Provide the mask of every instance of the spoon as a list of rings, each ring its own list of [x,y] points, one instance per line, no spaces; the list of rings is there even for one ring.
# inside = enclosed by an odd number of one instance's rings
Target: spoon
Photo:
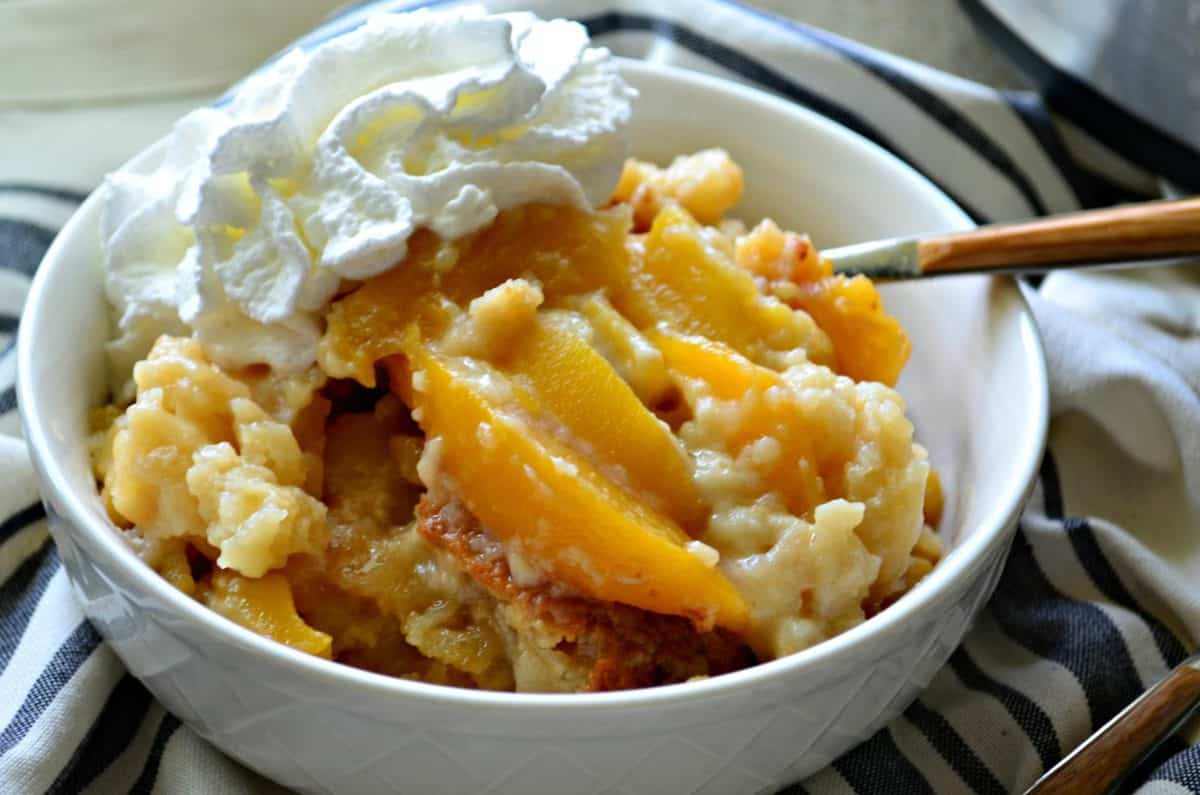
[[[966,273],[1037,273],[1065,266],[1078,267],[1119,264],[1200,254],[1200,197],[1129,204],[1112,208],[1051,216],[1020,223],[992,225],[950,234],[886,239],[823,250],[822,256],[831,260],[836,273],[861,274],[877,279],[907,279]]]
[[[1178,730],[1200,704],[1200,653],[1185,660],[1061,761],[1025,791],[1025,795],[1066,795],[1070,793],[1108,793],[1134,767],[1160,743]]]

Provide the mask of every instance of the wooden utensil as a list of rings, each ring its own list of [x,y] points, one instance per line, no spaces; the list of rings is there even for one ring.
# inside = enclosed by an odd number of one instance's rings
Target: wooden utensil
[[[877,279],[905,279],[965,273],[1007,273],[1042,272],[1066,266],[1078,267],[1170,258],[1200,254],[1200,197],[1180,200],[1156,201],[1042,218],[1026,222],[988,226],[950,234],[882,240],[821,251],[823,256],[832,260],[835,271],[849,274],[860,273]]]
[[[1200,704],[1200,653],[1184,661],[1159,682],[1111,720],[1026,790],[1025,795],[1066,795],[1070,793],[1102,793],[1110,791],[1121,779],[1162,741],[1178,730]]]

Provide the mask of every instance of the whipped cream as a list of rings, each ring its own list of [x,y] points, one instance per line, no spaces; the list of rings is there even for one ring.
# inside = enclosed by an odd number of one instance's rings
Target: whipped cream
[[[324,311],[344,279],[363,280],[399,265],[409,238],[420,227],[452,240],[487,226],[501,209],[536,202],[594,207],[610,197],[628,152],[627,130],[632,94],[605,48],[591,48],[584,28],[566,20],[542,21],[529,14],[486,15],[470,11],[384,14],[307,52],[295,48],[243,83],[227,105],[195,111],[175,125],[162,162],[150,175],[121,170],[107,178],[101,224],[108,298],[114,308],[117,336],[109,345],[113,381],[119,388],[159,334],[193,331],[216,360],[231,367],[261,362],[285,371],[313,363]]]

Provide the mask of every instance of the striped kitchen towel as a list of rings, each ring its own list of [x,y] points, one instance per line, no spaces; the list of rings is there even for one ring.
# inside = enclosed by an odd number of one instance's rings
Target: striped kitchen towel
[[[1048,453],[995,595],[961,648],[904,716],[791,792],[1009,792],[1022,789],[1182,659],[1200,636],[1200,286],[1193,269],[1152,272],[1054,275],[1032,299],[1049,358],[1054,419]],[[224,21],[246,5],[232,0],[202,4],[187,27],[151,24],[167,11],[153,0],[121,3],[121,20],[62,12],[71,2],[0,4],[0,50],[42,63],[0,70],[0,427],[0,538],[0,792],[271,792],[269,784],[220,754],[163,710],[122,666],[79,612],[47,532],[14,411],[12,343],[26,287],[56,229],[104,173],[163,132],[182,111],[213,99],[230,74],[280,46],[278,20],[302,6],[312,13],[321,1],[288,4],[288,14],[240,15],[236,32]],[[993,90],[725,0],[537,0],[486,3],[495,10],[521,9],[582,20],[597,40],[622,55],[672,63],[761,87],[843,123],[917,168],[982,223],[1107,204],[1152,194],[1165,180],[1191,186],[1199,152],[1171,138],[1186,157],[1165,160],[1150,139],[1111,149],[1112,137],[1076,120],[1062,128],[1041,96]],[[1128,788],[1151,793],[1200,793],[1200,748],[1176,737],[1137,771]],[[26,28],[42,36],[47,26],[30,23],[38,6],[70,30],[58,48],[6,46]],[[345,9],[300,43],[312,42],[357,25],[368,12],[411,5],[389,2]],[[172,35],[228,42],[227,57],[174,59]],[[108,37],[87,25],[153,32],[130,42],[123,74]],[[111,75],[146,75],[126,90]],[[98,101],[78,94],[90,85]]]

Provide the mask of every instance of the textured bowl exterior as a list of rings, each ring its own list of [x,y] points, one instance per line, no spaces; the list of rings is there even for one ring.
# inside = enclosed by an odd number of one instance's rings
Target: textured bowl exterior
[[[174,715],[225,752],[285,786],[306,792],[519,793],[746,793],[770,791],[815,772],[898,715],[943,665],[996,585],[1044,443],[1046,419],[1045,370],[1035,326],[1011,281],[968,278],[891,289],[886,298],[919,345],[902,385],[919,430],[949,487],[945,534],[951,551],[928,578],[881,615],[803,653],[707,681],[617,694],[539,696],[480,693],[382,677],[309,657],[248,632],[179,593],[137,559],[105,520],[86,458],[86,411],[103,398],[102,344],[107,324],[96,267],[98,202],[87,201],[53,245],[35,280],[18,337],[19,396],[26,434],[64,566],[89,618],[129,668]],[[908,168],[830,121],[748,89],[659,67],[627,65],[645,101],[634,119],[637,154],[655,159],[715,144],[728,145],[748,175],[747,218],[782,207],[781,224],[817,230],[819,245],[844,244],[855,232],[876,236],[960,228],[970,223],[948,199]],[[771,155],[792,144],[809,159],[783,163]],[[812,190],[789,198],[789,187],[804,178]],[[148,169],[156,156],[153,149],[135,161]]]
[[[853,665],[737,689],[702,702],[680,700],[653,710],[622,709],[583,723],[574,715],[524,725],[505,709],[361,703],[286,665],[266,667],[260,653],[224,639],[196,636],[191,620],[147,599],[125,571],[104,569],[87,550],[84,534],[66,524],[50,498],[50,527],[85,612],[129,668],[170,711],[222,750],[279,783],[302,792],[507,793],[731,793],[771,791],[815,772],[895,718],[923,689],[961,641],[975,615],[993,591],[1003,567],[1008,545],[997,546],[969,579],[957,581],[940,608],[911,623],[875,657],[855,660]]]

